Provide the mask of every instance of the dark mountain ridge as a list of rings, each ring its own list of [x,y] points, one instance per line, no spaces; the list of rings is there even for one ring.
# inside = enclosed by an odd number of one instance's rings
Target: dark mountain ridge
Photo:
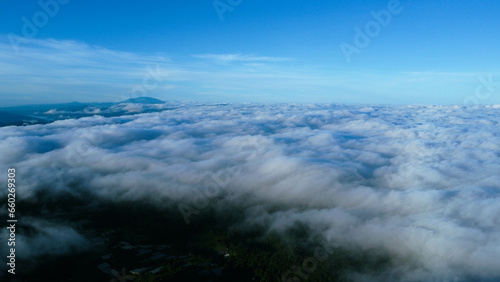
[[[150,97],[139,97],[125,100],[121,102],[87,103],[83,103],[75,101],[70,103],[52,104],[25,105],[6,107],[0,108],[0,127],[13,125],[15,126],[47,123],[59,120],[92,116],[97,115],[101,115],[106,117],[140,113],[161,111],[167,109],[162,105],[166,104],[164,101]],[[132,110],[126,106],[128,104],[137,104]]]

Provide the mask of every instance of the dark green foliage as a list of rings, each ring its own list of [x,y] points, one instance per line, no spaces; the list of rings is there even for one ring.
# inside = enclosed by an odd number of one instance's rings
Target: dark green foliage
[[[297,224],[283,234],[266,234],[264,228],[257,226],[250,226],[243,230],[234,228],[244,217],[243,211],[237,208],[232,212],[221,215],[207,207],[188,226],[177,209],[167,204],[162,208],[144,204],[136,201],[118,202],[98,200],[76,185],[71,194],[59,193],[57,198],[50,194],[50,190],[38,193],[39,203],[19,201],[24,217],[40,214],[50,214],[52,222],[73,222],[75,229],[81,232],[94,231],[98,234],[105,234],[109,240],[106,250],[88,250],[88,252],[61,257],[48,258],[33,269],[29,277],[39,277],[64,278],[73,275],[87,275],[91,277],[102,277],[103,273],[96,269],[101,262],[100,256],[111,252],[113,255],[112,268],[132,270],[141,266],[134,252],[114,247],[120,242],[125,241],[133,245],[171,245],[171,252],[177,258],[158,262],[162,267],[160,273],[136,275],[133,281],[348,281],[352,273],[377,274],[391,265],[387,256],[336,248],[329,249],[329,255],[323,260],[314,257],[314,250],[321,245],[319,241],[313,239],[311,230],[305,225]],[[44,262],[49,262],[53,265],[62,265],[65,271],[56,272]],[[20,230],[29,237],[34,231],[21,226]],[[223,275],[219,277],[213,269],[222,269]]]

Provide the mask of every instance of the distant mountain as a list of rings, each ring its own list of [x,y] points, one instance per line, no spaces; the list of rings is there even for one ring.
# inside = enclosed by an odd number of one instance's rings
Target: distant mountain
[[[50,122],[52,120],[31,116],[18,114],[7,112],[0,112],[0,127],[12,125],[20,126],[21,125],[37,124]]]
[[[164,104],[165,102],[158,99],[153,98],[149,97],[139,97],[137,98],[133,98],[120,102],[122,103],[126,103],[143,104]]]
[[[98,115],[109,117],[133,114],[155,112],[171,109],[172,107],[167,105],[166,102],[150,97],[139,97],[126,100],[122,102],[94,103],[85,103],[75,102],[60,104],[26,105],[0,108],[0,127],[12,125],[25,125],[47,123],[58,120],[73,119]]]

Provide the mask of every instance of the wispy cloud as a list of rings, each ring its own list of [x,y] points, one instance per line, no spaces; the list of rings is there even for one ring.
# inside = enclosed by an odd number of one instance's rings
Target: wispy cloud
[[[259,56],[250,54],[200,54],[187,57],[169,57],[163,54],[144,54],[112,50],[75,41],[48,39],[28,39],[15,53],[6,36],[0,36],[0,99],[2,105],[69,101],[119,101],[133,94],[135,87],[152,82],[149,77],[153,71],[158,84],[156,88],[143,91],[146,95],[168,100],[195,100],[237,102],[323,102],[391,104],[398,103],[432,103],[461,104],[464,98],[473,93],[477,82],[477,75],[469,73],[405,72],[387,73],[365,70],[344,71],[330,67],[314,65],[284,57]],[[487,102],[500,103],[500,95],[493,95]]]
[[[48,40],[30,39],[19,47],[18,52],[14,52],[7,40],[0,38],[0,81],[3,86],[0,92],[4,95],[9,95],[9,101],[16,101],[21,103],[32,102],[36,103],[58,101],[69,97],[73,100],[87,99],[96,101],[100,101],[111,95],[123,94],[128,92],[136,85],[140,83],[147,71],[147,67],[153,68],[157,65],[166,66],[170,60],[164,56],[146,56],[127,52],[115,51],[97,46],[93,46],[75,41],[46,39]]]
[[[199,54],[197,55],[192,55],[192,57],[204,59],[212,60],[218,63],[242,62],[282,62],[291,60],[291,58],[281,57],[275,57],[257,56],[253,55],[235,54]]]

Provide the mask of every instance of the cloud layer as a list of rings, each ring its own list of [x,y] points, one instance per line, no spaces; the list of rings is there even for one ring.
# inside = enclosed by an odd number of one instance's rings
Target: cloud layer
[[[390,256],[392,267],[379,276],[400,280],[409,280],[499,278],[498,259],[500,255],[500,184],[499,106],[467,108],[455,106],[351,106],[304,104],[257,104],[218,105],[183,104],[175,109],[161,112],[109,118],[96,117],[59,121],[45,125],[0,128],[1,171],[16,167],[20,185],[16,196],[21,200],[36,202],[38,191],[56,195],[65,193],[76,194],[83,190],[100,199],[116,201],[139,201],[153,205],[186,205],[203,211],[207,205],[221,213],[231,213],[231,206],[244,210],[245,217],[235,228],[261,227],[270,232],[284,233],[299,223],[310,228],[312,237],[319,237],[330,245],[355,250],[381,252]],[[41,218],[33,221],[34,228],[46,230],[26,241],[29,247],[55,234],[67,234],[61,241],[61,253],[82,239],[70,225],[48,227]],[[200,203],[195,200],[201,192],[215,201]]]

